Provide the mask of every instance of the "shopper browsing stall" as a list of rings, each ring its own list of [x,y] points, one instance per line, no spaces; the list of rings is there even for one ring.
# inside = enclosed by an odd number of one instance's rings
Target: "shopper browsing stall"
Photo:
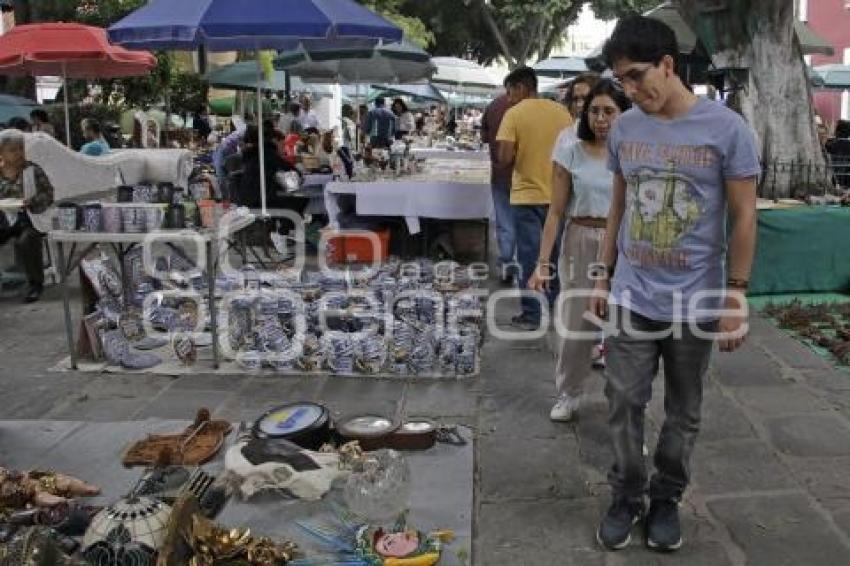
[[[9,218],[7,213],[0,213],[0,245],[13,239],[16,259],[25,272],[29,286],[25,299],[27,303],[37,301],[42,294],[44,279],[42,249],[42,240],[50,225],[48,208],[52,205],[54,197],[54,189],[48,177],[39,166],[26,160],[24,133],[14,129],[0,132],[0,196],[4,199],[23,199],[23,208],[16,214]]]
[[[367,115],[365,125],[365,132],[371,146],[375,148],[389,148],[392,143],[393,137],[397,128],[397,119],[394,113],[390,110],[386,108],[386,100],[382,97],[377,97],[374,102],[374,107]]]
[[[304,95],[301,100],[301,109],[298,117],[298,121],[304,130],[314,129],[317,130],[321,129],[318,117],[312,109],[312,102],[310,98]]]
[[[564,231],[559,261],[561,291],[590,291],[594,288],[593,267],[598,261],[611,199],[613,175],[607,168],[607,135],[620,113],[632,106],[622,89],[612,81],[605,78],[590,91],[579,118],[578,140],[561,137],[553,153],[553,186],[552,201],[547,215],[538,258],[550,258],[559,234],[559,228],[567,216],[569,223]],[[568,335],[561,335],[555,378],[558,399],[550,414],[551,420],[570,421],[579,406],[586,382],[591,373],[591,359],[595,341]],[[593,334],[594,326],[583,317],[587,304],[586,295],[564,297],[559,314],[563,329],[570,333]],[[555,268],[549,261],[540,259],[529,283],[529,288],[543,292],[547,290]]]
[[[596,531],[599,542],[609,550],[627,546],[632,527],[643,518],[647,491],[651,499],[645,528],[648,547],[660,550],[676,550],[683,542],[677,507],[690,480],[690,458],[700,426],[703,382],[715,340],[723,351],[733,351],[742,345],[747,329],[746,291],[755,247],[756,225],[756,180],[761,170],[754,134],[739,115],[720,104],[693,95],[676,72],[680,52],[674,32],[659,20],[636,16],[621,20],[603,49],[603,57],[636,106],[619,119],[608,136],[609,167],[614,173],[613,195],[601,257],[609,276],[598,279],[590,308],[600,316],[612,314],[611,334],[606,340],[607,356],[606,391],[615,461],[609,476],[614,499]],[[648,483],[643,452],[644,412],[652,397],[652,384],[662,358],[664,367],[665,415],[654,458],[656,472]],[[732,229],[727,240],[727,222]]]
[[[392,108],[392,112],[396,115],[397,121],[397,128],[395,134],[395,139],[401,139],[413,133],[416,128],[414,116],[409,110],[407,106],[401,98],[397,98],[393,101]]]
[[[86,143],[81,147],[80,152],[85,155],[92,156],[101,156],[109,153],[111,149],[103,134],[101,125],[99,121],[92,119],[85,119],[82,125],[83,132]]]
[[[503,93],[491,102],[485,109],[481,123],[482,142],[488,144],[491,164],[491,186],[496,226],[497,241],[499,253],[499,275],[502,282],[506,284],[510,283],[514,280],[516,243],[515,224],[510,200],[512,172],[512,168],[500,166],[498,162],[498,144],[496,137],[505,114],[512,105],[507,93]]]
[[[517,245],[517,260],[520,265],[519,288],[525,291],[529,279],[535,267],[541,236],[551,197],[551,155],[560,132],[572,125],[572,119],[563,105],[537,97],[537,78],[534,70],[528,67],[520,67],[507,76],[505,83],[513,107],[506,112],[496,138],[499,143],[499,164],[504,167],[514,166],[511,190],[511,204],[514,211]],[[512,324],[523,330],[537,330],[541,322],[541,302],[536,297],[524,295],[521,300],[521,313],[513,318]],[[551,259],[557,258],[557,251]]]

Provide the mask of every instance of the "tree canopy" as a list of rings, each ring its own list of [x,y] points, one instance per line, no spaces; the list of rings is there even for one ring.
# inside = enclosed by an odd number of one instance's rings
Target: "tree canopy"
[[[565,38],[566,30],[577,18],[583,6],[590,5],[599,18],[612,19],[630,12],[646,10],[659,4],[661,0],[527,0],[523,2],[512,0],[379,0],[367,0],[363,2],[385,14],[397,14],[416,24],[417,29],[426,29],[433,39],[426,45],[434,55],[443,55],[469,57],[485,64],[502,57],[511,67],[547,57]]]

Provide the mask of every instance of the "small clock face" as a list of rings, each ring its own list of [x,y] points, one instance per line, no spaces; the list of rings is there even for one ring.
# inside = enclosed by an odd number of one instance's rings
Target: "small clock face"
[[[305,429],[315,424],[322,416],[322,410],[320,406],[305,404],[285,407],[270,413],[263,418],[259,424],[259,428],[263,433],[271,435],[286,435],[295,433]]]

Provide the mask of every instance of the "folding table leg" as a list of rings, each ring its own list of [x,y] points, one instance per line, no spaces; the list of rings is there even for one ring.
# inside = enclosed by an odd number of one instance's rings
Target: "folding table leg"
[[[74,341],[74,335],[71,318],[70,305],[70,296],[67,282],[69,273],[66,268],[66,263],[63,243],[60,241],[55,241],[56,245],[59,281],[62,291],[65,325],[71,364],[71,368],[77,370],[77,356]]]
[[[215,300],[215,293],[216,275],[218,263],[213,253],[213,244],[212,240],[208,240],[205,244],[206,263],[208,278],[208,292],[210,319],[210,326],[211,330],[214,368],[217,369],[220,367],[217,310]]]

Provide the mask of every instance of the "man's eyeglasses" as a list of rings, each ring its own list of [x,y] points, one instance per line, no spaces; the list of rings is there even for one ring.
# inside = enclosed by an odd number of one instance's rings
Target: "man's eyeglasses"
[[[654,65],[650,64],[642,68],[634,68],[630,69],[618,77],[617,75],[613,76],[624,86],[628,84],[635,86],[639,86],[643,81],[647,73]]]

